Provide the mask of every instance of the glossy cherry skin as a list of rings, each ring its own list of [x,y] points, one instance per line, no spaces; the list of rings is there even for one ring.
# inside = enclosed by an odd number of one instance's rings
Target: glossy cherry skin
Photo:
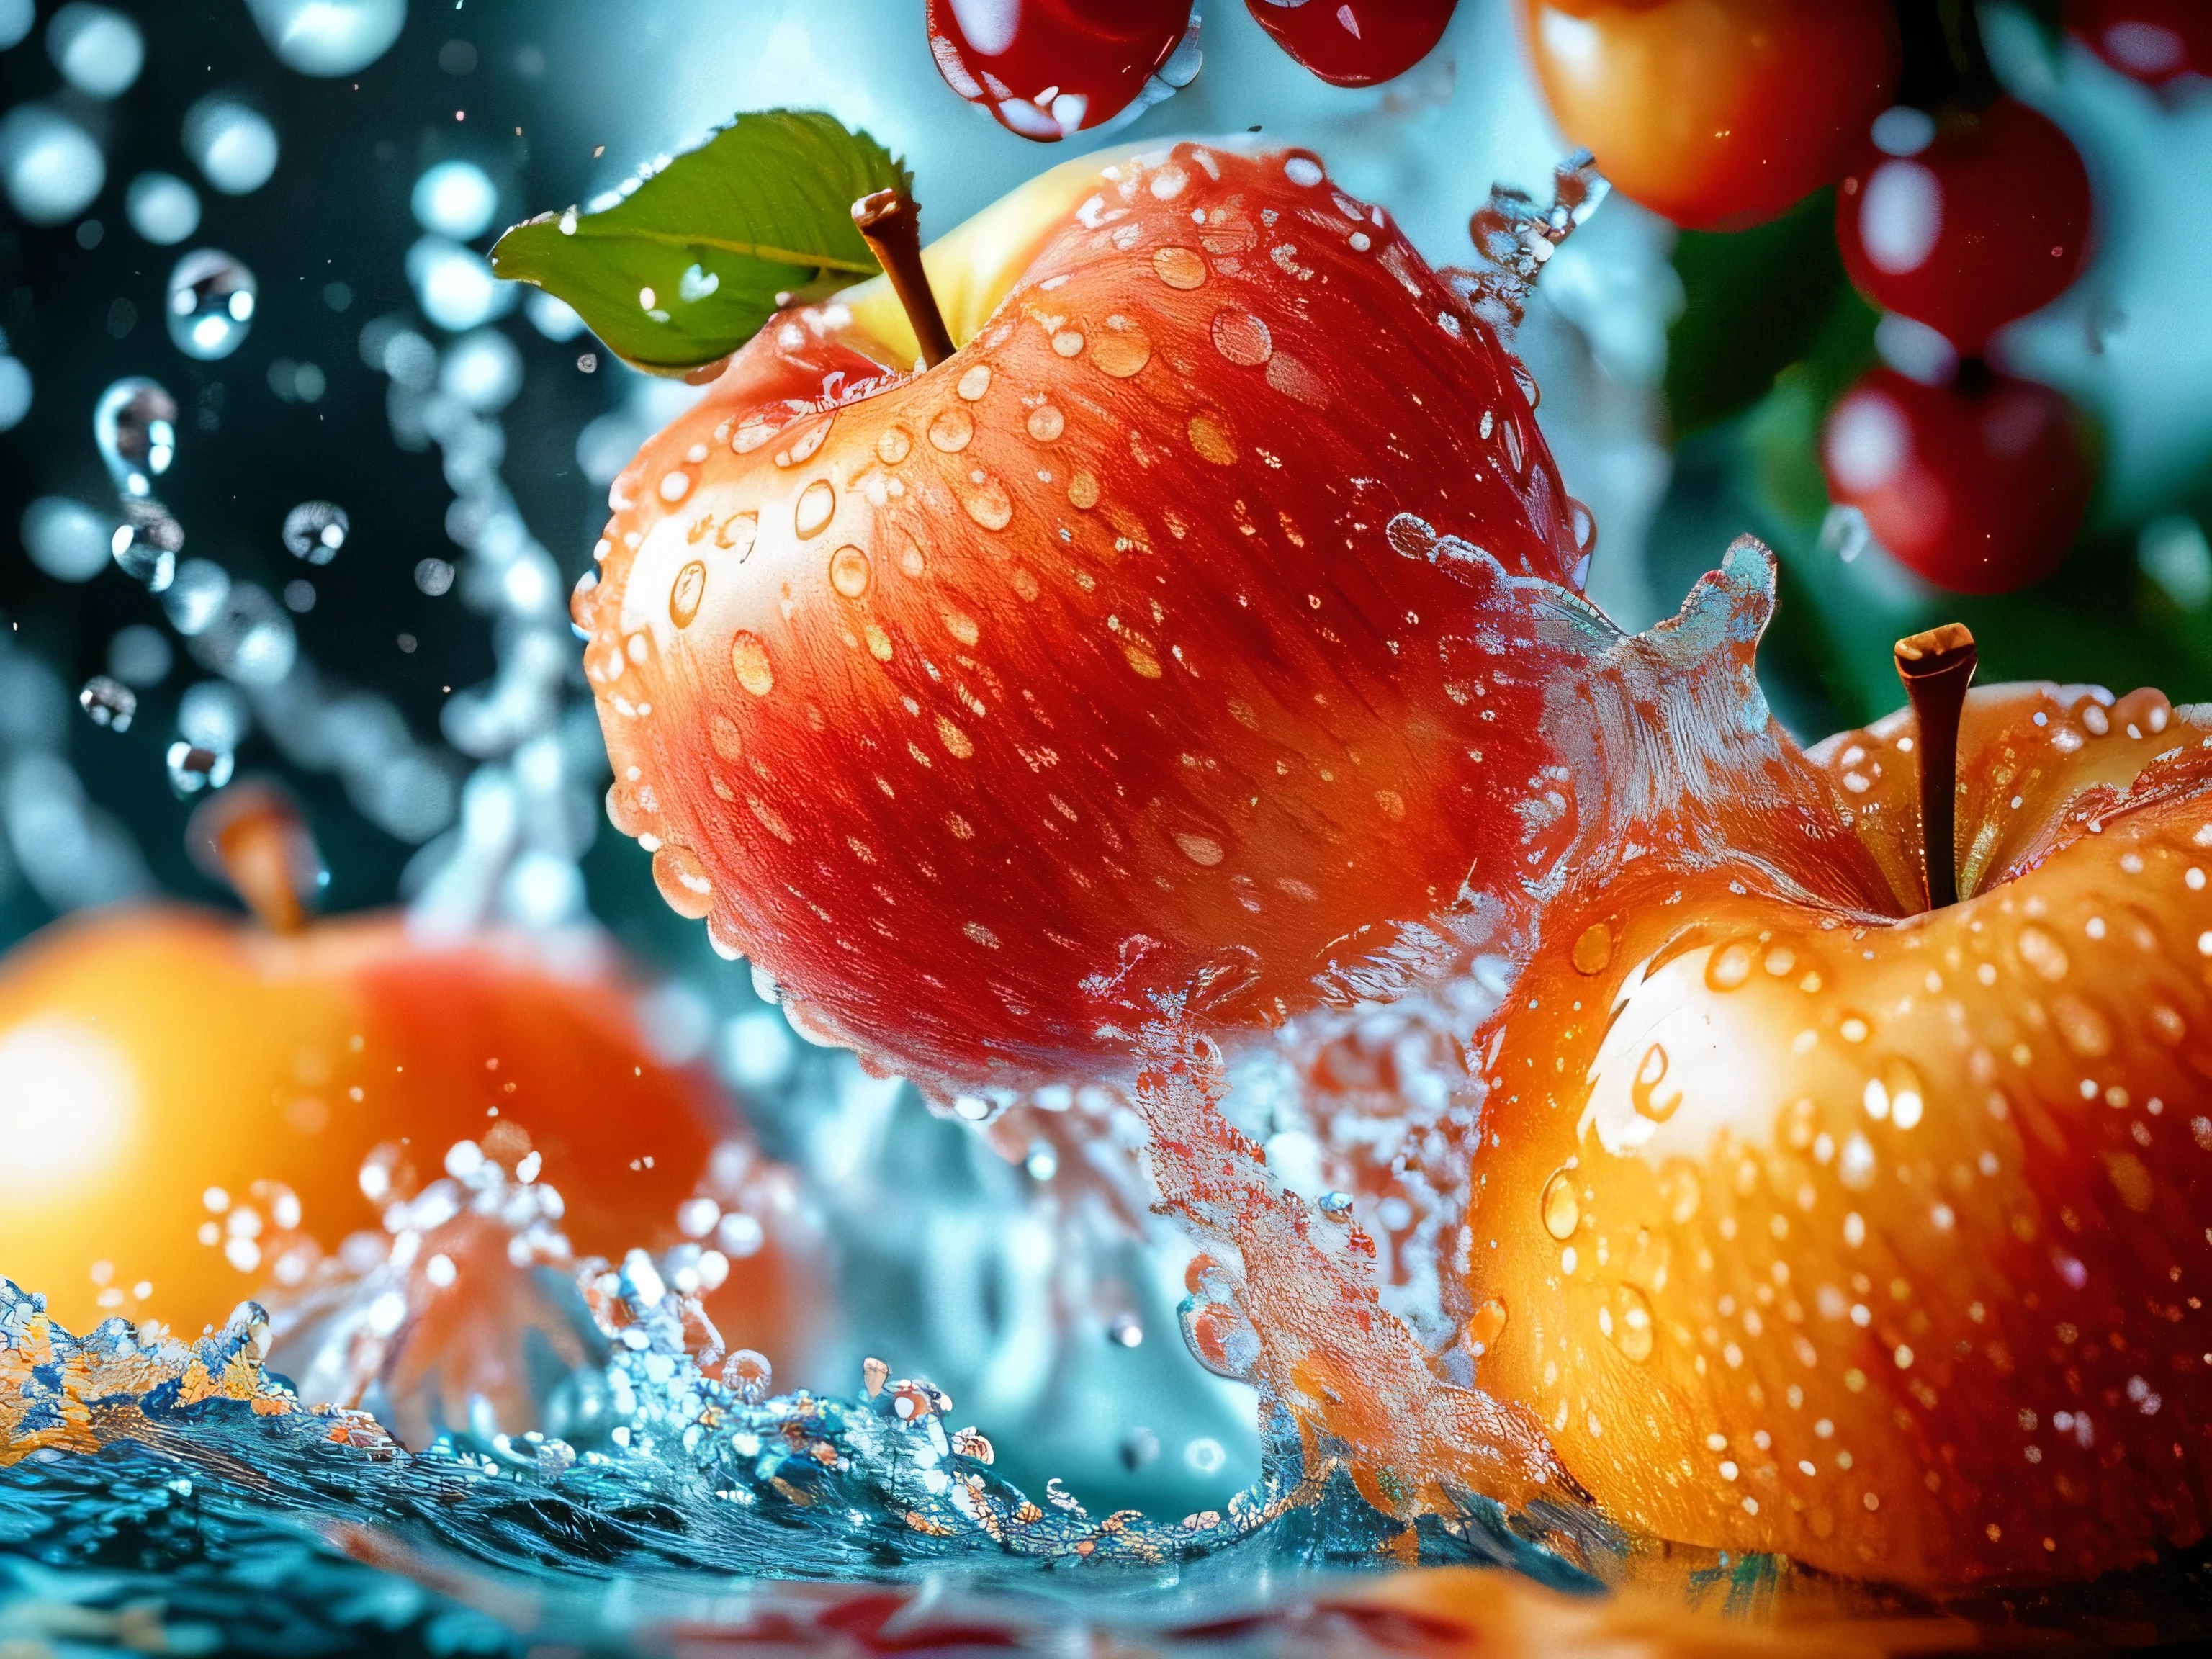
[[[2052,121],[2014,100],[2002,97],[1977,114],[1948,114],[1940,124],[1914,110],[1892,111],[1876,127],[1893,154],[1870,144],[1838,192],[1837,234],[1848,271],[1871,303],[1936,329],[1964,356],[1977,356],[1994,331],[2045,306],[2069,287],[2088,261],[2092,240],[2093,202],[2087,169],[2071,141]]]
[[[2063,395],[2035,383],[1993,375],[1980,388],[1927,386],[1884,368],[1865,376],[1832,412],[1824,434],[1823,456],[1832,500],[1862,510],[1876,539],[1907,567],[1939,586],[1964,593],[2002,593],[2044,580],[2062,564],[2084,520],[2095,479],[2078,417]]]
[[[2067,0],[2064,13],[2066,27],[2115,70],[2149,85],[2164,85],[2184,75],[2212,76],[2212,12],[2197,0]]]
[[[1088,1069],[1118,1054],[1141,987],[1197,986],[1222,1024],[1267,1023],[1364,975],[1403,978],[1445,942],[1473,858],[1503,881],[1540,765],[1533,682],[1482,661],[1468,589],[1414,546],[1414,523],[1480,544],[1512,572],[1571,582],[1581,558],[1570,509],[1510,360],[1382,214],[1332,189],[1311,155],[1183,147],[1094,173],[952,359],[909,380],[876,370],[845,329],[860,301],[778,320],[617,483],[602,574],[574,604],[614,764],[613,821],[653,846],[664,896],[781,982],[799,1021],[918,1078],[987,1082]]]
[[[1476,1383],[1532,1410],[1566,1465],[1621,1521],[1653,1534],[1729,1550],[1781,1553],[1848,1577],[1950,1586],[1990,1577],[2084,1579],[2202,1538],[2212,1516],[2211,1349],[2212,1004],[2203,968],[2212,915],[2212,760],[2205,729],[2153,690],[2112,702],[2087,688],[2024,684],[1973,693],[1960,740],[1960,904],[1921,914],[1915,725],[1905,714],[1827,740],[1803,758],[1865,853],[1844,902],[1817,903],[1775,875],[1794,856],[1748,801],[1722,794],[1712,811],[1735,856],[1589,862],[1547,916],[1547,937],[1500,1018],[1467,1254]]]
[[[1192,0],[927,0],[927,25],[932,53],[946,83],[963,98],[988,108],[1003,126],[1032,139],[1053,141],[1105,123],[1127,107],[1176,49],[1191,24]]]
[[[1571,143],[1587,148],[1616,189],[1687,228],[1734,228],[1769,219],[1843,174],[1861,146],[1869,122],[1890,103],[1901,64],[1899,30],[1890,0],[1520,0],[1525,42],[1552,112]]]
[[[444,1176],[447,1151],[464,1140],[487,1147],[510,1167],[535,1154],[534,1180],[565,1200],[560,1224],[578,1257],[680,1244],[679,1207],[702,1188],[718,1145],[746,1133],[708,1077],[654,1060],[630,1012],[636,988],[606,961],[558,958],[518,938],[427,945],[393,916],[332,921],[285,936],[183,907],[102,913],[57,924],[16,949],[0,969],[0,1115],[13,1151],[0,1164],[0,1273],[46,1296],[53,1315],[78,1333],[117,1313],[194,1337],[247,1297],[313,1286],[351,1234],[378,1231],[386,1205]],[[789,1264],[772,1241],[731,1261],[730,1277],[709,1299],[727,1344],[787,1351],[799,1308]]]
[[[1249,11],[1293,59],[1326,82],[1346,87],[1366,86],[1394,78],[1409,70],[1437,46],[1457,8],[1455,0],[1245,0]]]

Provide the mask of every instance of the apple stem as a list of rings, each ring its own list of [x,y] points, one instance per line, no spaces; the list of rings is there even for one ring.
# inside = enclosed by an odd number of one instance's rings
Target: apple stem
[[[914,330],[925,365],[933,368],[952,356],[956,349],[928,282],[921,257],[916,204],[896,190],[884,190],[861,198],[852,208],[853,219],[881,264]]]
[[[1894,647],[1896,667],[1916,716],[1923,861],[1929,909],[1941,909],[1958,902],[1955,842],[1958,741],[1965,700],[1978,663],[1973,635],[1963,624],[1950,623],[1899,641]]]
[[[203,872],[227,882],[255,917],[273,933],[291,934],[303,931],[310,918],[305,896],[320,884],[321,860],[294,803],[281,789],[249,780],[211,799],[194,812],[185,832],[188,849]]]

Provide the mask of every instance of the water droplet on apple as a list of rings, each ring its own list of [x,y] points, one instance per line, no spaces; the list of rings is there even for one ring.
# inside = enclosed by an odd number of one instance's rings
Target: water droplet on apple
[[[1513,378],[1530,409],[1535,410],[1540,403],[1540,387],[1522,362],[1516,357],[1508,359]]]
[[[670,591],[669,612],[672,622],[679,629],[688,627],[696,616],[702,599],[707,574],[703,562],[694,560],[684,564],[678,574]]]
[[[749,556],[757,535],[758,520],[757,512],[748,511],[733,514],[721,522],[715,532],[715,543],[718,547],[735,553],[740,564]]]
[[[994,531],[1004,530],[1012,515],[1012,501],[1006,489],[994,478],[984,475],[962,498],[963,507],[971,519],[984,528]]]
[[[1238,1382],[1249,1379],[1261,1357],[1258,1334],[1249,1321],[1234,1306],[1216,1303],[1195,1304],[1187,1300],[1178,1312],[1185,1343],[1198,1363],[1214,1375]]]
[[[836,510],[836,491],[827,479],[817,479],[808,484],[799,498],[794,511],[794,530],[800,539],[808,538],[820,532],[830,520]]]
[[[848,544],[837,549],[830,558],[829,570],[831,583],[836,592],[848,599],[860,599],[866,592],[871,581],[871,567],[866,553],[857,546]]]
[[[1094,476],[1086,471],[1077,471],[1070,479],[1067,492],[1070,503],[1079,510],[1088,510],[1096,506],[1100,497],[1099,486]]]
[[[1168,287],[1180,290],[1194,290],[1203,285],[1208,275],[1205,262],[1200,254],[1187,246],[1170,246],[1157,249],[1152,258],[1153,270],[1158,278]]]
[[[713,908],[713,888],[703,865],[691,850],[665,842],[653,853],[652,871],[655,883],[667,904],[679,915],[691,920],[702,920]]]
[[[1655,1335],[1651,1307],[1646,1293],[1632,1285],[1623,1284],[1616,1286],[1609,1306],[1601,1311],[1601,1322],[1606,1334],[1625,1358],[1639,1364],[1649,1359],[1654,1346]]]
[[[1227,361],[1245,367],[1265,366],[1273,351],[1271,331],[1264,320],[1250,312],[1235,307],[1225,307],[1215,314],[1210,331],[1216,350]]]
[[[1663,1046],[1655,1042],[1647,1049],[1631,1085],[1632,1105],[1638,1115],[1652,1121],[1662,1123],[1668,1120],[1682,1103],[1682,1093],[1679,1088],[1660,1092],[1669,1066],[1669,1058]]]
[[[1577,939],[1571,954],[1574,967],[1583,975],[1595,975],[1603,970],[1611,960],[1614,942],[1611,930],[1604,921],[1592,923]]]
[[[980,400],[987,392],[991,383],[993,370],[988,363],[975,363],[964,371],[956,386],[957,395],[964,400],[971,402]]]
[[[1030,412],[1025,423],[1028,433],[1036,441],[1048,443],[1056,441],[1065,430],[1065,420],[1061,411],[1049,404],[1039,406]]]
[[[967,410],[957,405],[950,405],[939,410],[928,424],[927,434],[931,445],[942,453],[955,453],[963,450],[972,440],[975,422]]]
[[[1218,465],[1231,465],[1238,459],[1238,452],[1224,416],[1211,410],[1201,410],[1190,417],[1187,424],[1187,434],[1194,450],[1206,461]]]
[[[732,665],[743,689],[755,696],[766,696],[774,689],[774,676],[765,646],[757,635],[749,631],[740,630],[733,638],[731,647]]]
[[[1735,940],[1724,945],[1712,953],[1707,963],[1704,976],[1708,988],[1716,991],[1731,991],[1742,986],[1749,978],[1756,959],[1756,945],[1746,940]]]
[[[1116,379],[1128,379],[1139,374],[1151,361],[1153,348],[1148,334],[1133,319],[1119,314],[1108,317],[1106,327],[1091,351],[1092,362],[1103,372]]]
[[[1085,336],[1078,331],[1064,330],[1054,334],[1052,341],[1053,348],[1057,354],[1065,358],[1073,358],[1083,351],[1086,343]]]
[[[1556,1172],[1543,1188],[1540,1201],[1540,1212],[1546,1231],[1556,1240],[1564,1241],[1572,1237],[1581,1219],[1580,1203],[1574,1190],[1572,1173],[1565,1170]]]
[[[1492,1351],[1509,1322],[1510,1310],[1503,1299],[1493,1297],[1484,1301],[1470,1314],[1464,1328],[1464,1339],[1472,1352],[1479,1355]]]
[[[1225,856],[1224,849],[1218,841],[1208,836],[1194,832],[1176,831],[1172,837],[1179,850],[1194,863],[1203,867],[1213,867],[1222,863]]]
[[[2067,952],[2054,936],[2039,926],[2031,923],[2022,927],[2015,942],[2021,959],[2035,972],[2048,981],[2056,982],[2063,979],[2069,971],[2069,961]]]
[[[887,428],[879,435],[875,447],[878,458],[887,465],[896,465],[903,460],[911,451],[911,437],[903,427],[893,426]]]

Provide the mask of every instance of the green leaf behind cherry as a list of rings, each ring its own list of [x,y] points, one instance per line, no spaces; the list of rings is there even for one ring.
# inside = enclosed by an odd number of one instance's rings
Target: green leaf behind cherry
[[[770,111],[740,114],[702,146],[681,155],[603,212],[544,214],[508,229],[491,252],[497,276],[538,286],[569,303],[606,347],[641,368],[672,374],[714,362],[747,343],[776,309],[778,295],[873,276],[880,266],[850,216],[854,202],[882,189],[911,191],[911,173],[876,140],[817,112]]]

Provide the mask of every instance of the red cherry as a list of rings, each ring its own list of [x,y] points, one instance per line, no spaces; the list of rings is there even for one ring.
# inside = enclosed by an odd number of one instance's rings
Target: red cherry
[[[969,101],[984,106],[1007,129],[1033,139],[1053,142],[1108,122],[1130,105],[1193,27],[1191,0],[927,0],[927,25],[931,50],[946,84]]]
[[[2113,68],[2146,84],[2162,85],[2184,74],[2212,75],[2212,12],[2199,0],[2068,0],[2064,12],[2067,28]]]
[[[1875,304],[1933,327],[1965,355],[1976,355],[1994,330],[2042,307],[2069,287],[2087,262],[2091,238],[2092,198],[2087,173],[2074,144],[2054,123],[2016,100],[2004,97],[1977,114],[1935,118],[1905,106],[1889,110],[1874,123],[1872,145],[1841,186],[1838,201],[1838,239],[1852,279]]]
[[[1371,85],[1404,74],[1436,46],[1451,20],[1456,0],[1246,0],[1249,11],[1297,63],[1330,84],[1350,87]]]
[[[1832,411],[1824,437],[1824,460],[1833,500],[1863,510],[1876,538],[1909,568],[1948,590],[1972,593],[2007,592],[2045,578],[2063,562],[2086,513],[2094,478],[2070,406],[2060,393],[2033,383],[1994,375],[1982,386],[1931,387],[1880,368],[1867,375]]]

